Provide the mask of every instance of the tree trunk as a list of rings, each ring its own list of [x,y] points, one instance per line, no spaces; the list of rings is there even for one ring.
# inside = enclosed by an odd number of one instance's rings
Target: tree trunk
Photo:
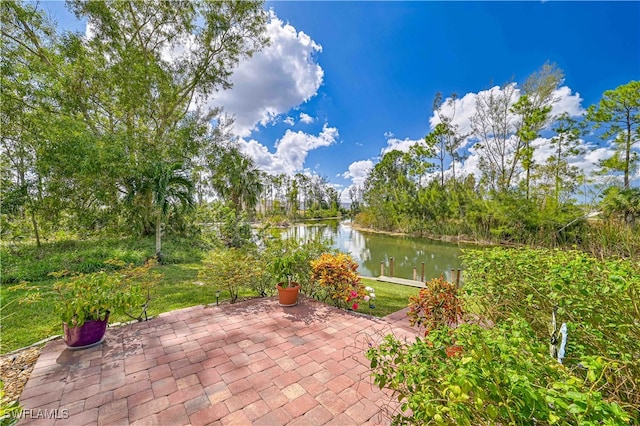
[[[630,184],[629,176],[630,172],[631,152],[631,119],[630,110],[627,110],[627,130],[626,134],[625,155],[624,182],[624,189],[629,189],[629,182]]]
[[[38,226],[34,211],[35,210],[31,209],[31,218],[35,236],[36,240],[37,248],[39,249],[41,248],[41,244]]]
[[[156,251],[156,255],[159,257],[161,253],[161,233],[162,213],[158,211],[156,223],[155,243]]]

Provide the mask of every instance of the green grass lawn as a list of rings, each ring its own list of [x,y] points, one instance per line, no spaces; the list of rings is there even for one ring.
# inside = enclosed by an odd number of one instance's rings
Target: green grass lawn
[[[0,299],[2,303],[0,314],[0,353],[6,353],[32,344],[42,339],[62,333],[59,317],[55,314],[51,301],[45,298],[31,304],[19,303],[26,294],[26,290],[9,290],[12,284],[3,284],[0,288]],[[161,313],[190,306],[216,303],[215,288],[199,284],[198,273],[202,263],[190,263],[166,265],[158,267],[157,271],[164,275],[152,288],[152,298],[148,312],[151,317]],[[365,305],[358,311],[382,317],[406,307],[410,295],[419,291],[415,288],[363,279],[363,284],[374,288],[376,293],[375,308],[370,311]],[[36,281],[28,285],[42,287],[53,286],[55,280]],[[255,292],[248,289],[240,291],[240,298],[256,296]],[[111,323],[131,320],[125,316],[115,316],[110,319]],[[229,301],[229,292],[223,291],[220,297],[221,304]]]

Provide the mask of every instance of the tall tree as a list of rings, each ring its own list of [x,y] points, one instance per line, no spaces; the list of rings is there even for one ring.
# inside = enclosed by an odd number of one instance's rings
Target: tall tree
[[[298,183],[299,192],[300,200],[299,204],[301,204],[302,208],[303,216],[306,215],[306,212],[308,204],[308,198],[309,178],[307,175],[300,173],[296,173],[295,178]]]
[[[479,93],[476,99],[476,112],[471,119],[471,123],[474,134],[479,140],[475,146],[482,154],[479,165],[483,175],[483,181],[494,191],[502,192],[509,188],[513,181],[518,162],[517,154],[521,147],[521,142],[518,137],[513,137],[515,126],[515,119],[510,112],[511,106],[517,96],[515,84],[511,83],[498,88],[496,87],[484,92]]]
[[[440,163],[441,177],[441,186],[444,187],[444,161],[447,155],[451,161],[451,169],[453,182],[456,183],[456,175],[455,168],[456,162],[462,160],[459,151],[464,141],[469,135],[460,133],[459,127],[454,121],[456,110],[456,100],[459,98],[455,92],[445,101],[443,101],[441,92],[437,92],[433,104],[433,110],[440,122],[428,137],[435,138],[435,141],[431,140],[427,140],[428,145],[437,147],[436,157]]]
[[[547,158],[546,163],[538,166],[538,170],[542,178],[548,182],[542,187],[546,194],[552,193],[556,207],[563,201],[563,194],[570,194],[574,193],[581,178],[581,170],[576,166],[569,165],[569,158],[583,154],[585,151],[580,141],[580,136],[582,132],[582,125],[566,112],[557,117],[554,129],[555,135],[551,138],[550,143],[554,149],[554,153]]]
[[[193,162],[214,139],[204,136],[209,121],[219,110],[208,110],[198,101],[220,89],[230,87],[229,77],[239,60],[252,54],[267,42],[264,33],[266,15],[260,2],[206,1],[193,2],[165,1],[156,3],[131,1],[105,2],[75,0],[68,3],[76,16],[88,19],[90,36],[87,40],[81,34],[70,34],[65,38],[64,49],[66,60],[64,93],[71,111],[83,117],[98,144],[98,155],[109,158],[102,176],[108,176],[115,186],[127,194],[132,175],[143,181],[143,173],[157,162],[170,164],[181,163],[185,167],[193,167]]]
[[[437,124],[433,130],[430,133],[426,135],[424,141],[429,150],[435,157],[438,163],[438,167],[440,174],[440,185],[441,189],[444,188],[445,182],[445,161],[447,157],[447,151],[446,147],[447,137],[449,131],[446,124],[441,122]]]
[[[49,185],[50,179],[49,167],[53,165],[43,159],[48,141],[45,133],[61,120],[53,120],[58,108],[53,95],[55,70],[59,64],[58,56],[54,45],[55,30],[44,14],[35,5],[6,0],[0,4],[0,11],[2,20],[0,49],[2,53],[2,61],[0,87],[1,106],[0,113],[2,132],[0,149],[3,165],[7,167],[10,184],[1,188],[2,198],[11,198],[16,216],[30,221],[37,246],[41,245],[40,218],[47,209],[50,217],[56,216],[58,204],[47,201],[55,201],[56,197],[50,197]]]
[[[541,106],[536,108],[528,95],[526,94],[521,96],[515,104],[511,107],[511,111],[516,114],[520,115],[521,120],[518,126],[516,134],[520,142],[520,149],[517,151],[516,156],[525,172],[525,178],[524,182],[526,199],[529,199],[531,172],[534,166],[534,158],[533,160],[534,149],[531,144],[538,136],[539,132],[547,121],[549,114],[551,111],[551,106]]]
[[[363,197],[369,211],[374,218],[376,226],[382,229],[391,230],[398,229],[404,217],[408,212],[417,192],[416,175],[412,176],[411,167],[408,161],[411,157],[398,150],[393,150],[386,153],[378,164],[374,166],[365,180]]]
[[[216,153],[209,157],[209,169],[211,173],[211,184],[215,191],[219,196],[230,204],[238,215],[244,210],[252,212],[257,204],[263,188],[262,180],[262,173],[255,165],[251,158],[239,151],[238,147],[234,145],[219,147]]]
[[[298,198],[299,192],[298,181],[295,177],[291,177],[288,181],[287,192],[287,196],[288,214],[293,217],[297,216],[299,208]]]
[[[592,122],[594,128],[604,128],[603,139],[607,140],[614,136],[615,153],[609,158],[604,160],[600,164],[604,171],[623,172],[623,187],[627,190],[630,186],[630,177],[632,172],[636,170],[640,157],[637,146],[640,141],[640,82],[632,81],[613,90],[606,91],[597,105],[592,105],[587,112],[587,119]]]
[[[525,172],[525,195],[528,200],[530,189],[531,173],[534,167],[534,148],[531,143],[539,136],[539,132],[547,125],[551,118],[550,114],[552,109],[553,94],[563,80],[564,76],[563,72],[554,64],[546,62],[541,68],[528,77],[522,86],[521,95],[517,102],[511,107],[511,111],[519,117],[519,122],[516,127],[516,134],[522,144],[517,154],[518,159]]]

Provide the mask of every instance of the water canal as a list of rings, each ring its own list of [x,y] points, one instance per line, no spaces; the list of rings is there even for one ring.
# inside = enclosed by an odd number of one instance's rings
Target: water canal
[[[461,269],[461,261],[459,257],[462,252],[458,244],[456,244],[421,238],[366,232],[354,229],[349,221],[339,221],[335,220],[308,224],[295,224],[283,232],[283,237],[290,238],[308,239],[320,233],[325,238],[330,239],[334,248],[350,253],[359,264],[359,271],[362,276],[376,277],[380,275],[380,265],[382,261],[385,266],[385,275],[389,275],[389,268],[390,258],[394,257],[394,276],[402,278],[411,279],[413,275],[413,268],[417,267],[417,275],[419,280],[421,273],[421,263],[424,262],[425,280],[438,277],[443,273],[447,279],[451,279],[450,273],[451,269]]]

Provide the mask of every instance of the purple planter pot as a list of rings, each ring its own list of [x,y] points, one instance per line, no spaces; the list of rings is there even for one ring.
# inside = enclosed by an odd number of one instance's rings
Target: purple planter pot
[[[64,335],[64,341],[69,349],[82,349],[94,346],[102,342],[104,339],[109,317],[108,311],[104,320],[92,320],[86,321],[81,327],[70,327],[65,323],[63,323]]]

